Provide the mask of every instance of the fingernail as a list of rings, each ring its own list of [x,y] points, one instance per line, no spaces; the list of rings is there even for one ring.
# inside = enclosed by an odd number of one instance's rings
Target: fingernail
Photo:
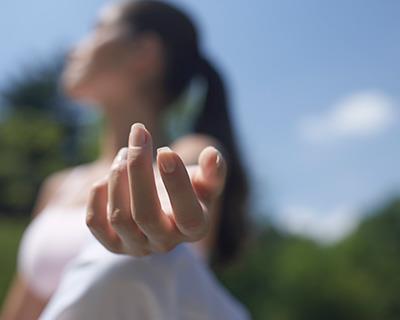
[[[116,158],[118,162],[125,160],[127,160],[127,154],[128,148],[125,147],[125,148],[120,149],[118,153]]]
[[[127,156],[128,148],[123,148],[121,149],[120,149],[113,161],[111,167],[115,167],[116,166],[121,162],[125,160],[127,160]]]
[[[219,150],[216,148],[212,146],[209,148],[212,149],[215,155],[214,162],[216,166],[214,167],[219,168],[221,166],[222,162],[222,156]]]
[[[220,152],[216,149],[215,148],[216,153],[216,157],[215,162],[217,167],[220,167],[222,160],[222,156]]]
[[[157,148],[157,154],[166,153],[163,157],[160,158],[160,163],[162,170],[166,173],[171,173],[175,171],[176,167],[177,164],[171,149],[168,147]]]
[[[130,146],[135,147],[143,147],[146,143],[146,139],[145,126],[140,123],[136,123],[132,125],[129,140]]]

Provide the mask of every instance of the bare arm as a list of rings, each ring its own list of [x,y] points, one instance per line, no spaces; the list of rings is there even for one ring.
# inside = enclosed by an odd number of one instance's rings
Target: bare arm
[[[48,303],[42,299],[29,289],[26,282],[20,274],[16,273],[9,291],[4,304],[0,320],[26,320],[37,319],[45,306]]]

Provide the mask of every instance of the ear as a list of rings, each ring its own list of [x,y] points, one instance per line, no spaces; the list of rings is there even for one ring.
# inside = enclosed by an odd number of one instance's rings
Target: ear
[[[149,32],[141,35],[138,38],[135,45],[135,56],[134,58],[135,74],[148,78],[149,77],[156,77],[161,74],[164,68],[164,47],[161,40],[159,36],[154,33]]]

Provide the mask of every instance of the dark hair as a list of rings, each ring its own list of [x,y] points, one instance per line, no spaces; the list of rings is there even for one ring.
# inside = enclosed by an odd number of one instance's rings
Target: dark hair
[[[219,228],[212,258],[212,263],[216,265],[225,264],[235,257],[243,243],[247,228],[247,204],[248,186],[246,177],[236,145],[228,110],[228,104],[223,81],[217,71],[202,55],[199,50],[198,37],[195,27],[188,17],[181,11],[163,2],[150,0],[124,2],[121,16],[122,22],[128,24],[135,34],[146,32],[154,32],[161,40],[165,49],[166,59],[166,71],[164,77],[164,87],[168,102],[172,102],[182,94],[194,76],[200,75],[207,81],[207,90],[203,109],[194,126],[194,132],[208,135],[214,138],[221,144],[228,163],[228,171],[222,206]]]

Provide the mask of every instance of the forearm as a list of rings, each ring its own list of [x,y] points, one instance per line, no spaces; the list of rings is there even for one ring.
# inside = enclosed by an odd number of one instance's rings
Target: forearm
[[[33,320],[37,319],[47,303],[47,301],[45,301],[36,295],[31,291],[21,275],[17,274],[14,279],[11,286],[2,308],[0,316],[0,320]]]

